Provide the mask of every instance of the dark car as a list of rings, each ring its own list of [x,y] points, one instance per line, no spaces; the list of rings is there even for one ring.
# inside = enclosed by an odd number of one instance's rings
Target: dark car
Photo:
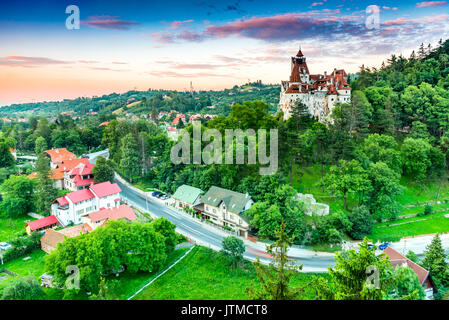
[[[152,196],[156,197],[160,197],[159,196],[161,193],[157,191],[156,191],[152,193]]]
[[[161,194],[157,195],[157,198],[162,199],[164,198],[165,194],[163,193],[159,193]]]
[[[371,249],[376,247],[372,244],[368,244],[368,248]]]

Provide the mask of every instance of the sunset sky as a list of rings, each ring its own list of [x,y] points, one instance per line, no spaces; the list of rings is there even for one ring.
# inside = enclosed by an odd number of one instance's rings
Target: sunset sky
[[[391,53],[402,54],[407,56],[423,42],[435,45],[440,38],[447,39],[449,26],[449,4],[445,1],[367,1],[363,0],[261,1],[256,0],[226,1],[185,0],[181,1],[78,1],[74,0],[42,1],[2,0],[0,6],[0,106],[13,103],[57,100],[132,90],[163,89],[185,90],[192,80],[195,90],[222,89],[260,79],[265,83],[277,84],[288,77],[290,70],[289,56],[296,54],[299,45],[307,57],[310,71],[316,74],[342,67],[349,72],[356,72],[362,64],[378,67]],[[70,5],[77,5],[80,11],[80,29],[70,30],[66,29],[66,8]],[[380,12],[380,27],[370,30],[364,25],[367,18],[366,7],[376,4]]]

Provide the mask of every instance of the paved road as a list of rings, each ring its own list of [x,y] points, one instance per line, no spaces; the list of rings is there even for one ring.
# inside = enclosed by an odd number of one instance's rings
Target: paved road
[[[143,209],[158,217],[165,217],[176,225],[178,232],[194,240],[200,244],[215,250],[220,250],[222,247],[222,240],[225,235],[224,233],[210,226],[206,226],[202,223],[186,216],[166,206],[157,200],[149,197],[147,202],[144,196],[138,193],[122,183],[117,181],[122,190],[121,194],[122,198],[136,204]],[[298,264],[303,264],[303,271],[308,272],[326,272],[328,267],[333,265],[334,261],[333,255],[328,253],[319,253],[298,247],[290,248],[289,256],[297,261]],[[264,249],[264,245],[260,243],[255,244],[246,240],[245,243],[246,247],[245,258],[254,261],[258,255],[262,262],[267,263],[271,260]]]
[[[103,156],[103,157],[107,158],[109,157],[109,153],[108,149],[107,149],[93,153],[87,154],[89,161],[90,162],[95,164],[96,161],[99,156]]]

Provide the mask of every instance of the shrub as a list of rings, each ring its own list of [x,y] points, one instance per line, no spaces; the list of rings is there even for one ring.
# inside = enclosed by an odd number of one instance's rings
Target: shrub
[[[13,280],[3,289],[2,300],[34,300],[44,293],[38,282],[30,277],[22,277]]]

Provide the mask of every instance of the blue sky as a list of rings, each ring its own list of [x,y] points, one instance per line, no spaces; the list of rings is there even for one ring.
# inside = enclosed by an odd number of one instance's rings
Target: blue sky
[[[220,89],[253,80],[260,79],[267,83],[278,83],[289,76],[289,56],[294,55],[300,45],[308,58],[309,68],[313,74],[339,67],[355,73],[361,65],[378,66],[392,53],[408,55],[422,42],[435,44],[440,38],[448,39],[449,7],[447,1],[370,1],[358,0],[266,1],[251,0],[233,1],[209,1],[197,0],[175,1],[28,1],[16,0],[0,2],[0,85],[7,90],[0,91],[0,103],[52,100],[126,91],[132,89],[164,88],[182,90],[192,81],[196,89]],[[66,15],[65,8],[69,5],[77,5],[80,10],[81,29],[68,31],[65,26]],[[369,29],[364,25],[368,15],[365,9],[374,4],[379,12],[380,28]]]

